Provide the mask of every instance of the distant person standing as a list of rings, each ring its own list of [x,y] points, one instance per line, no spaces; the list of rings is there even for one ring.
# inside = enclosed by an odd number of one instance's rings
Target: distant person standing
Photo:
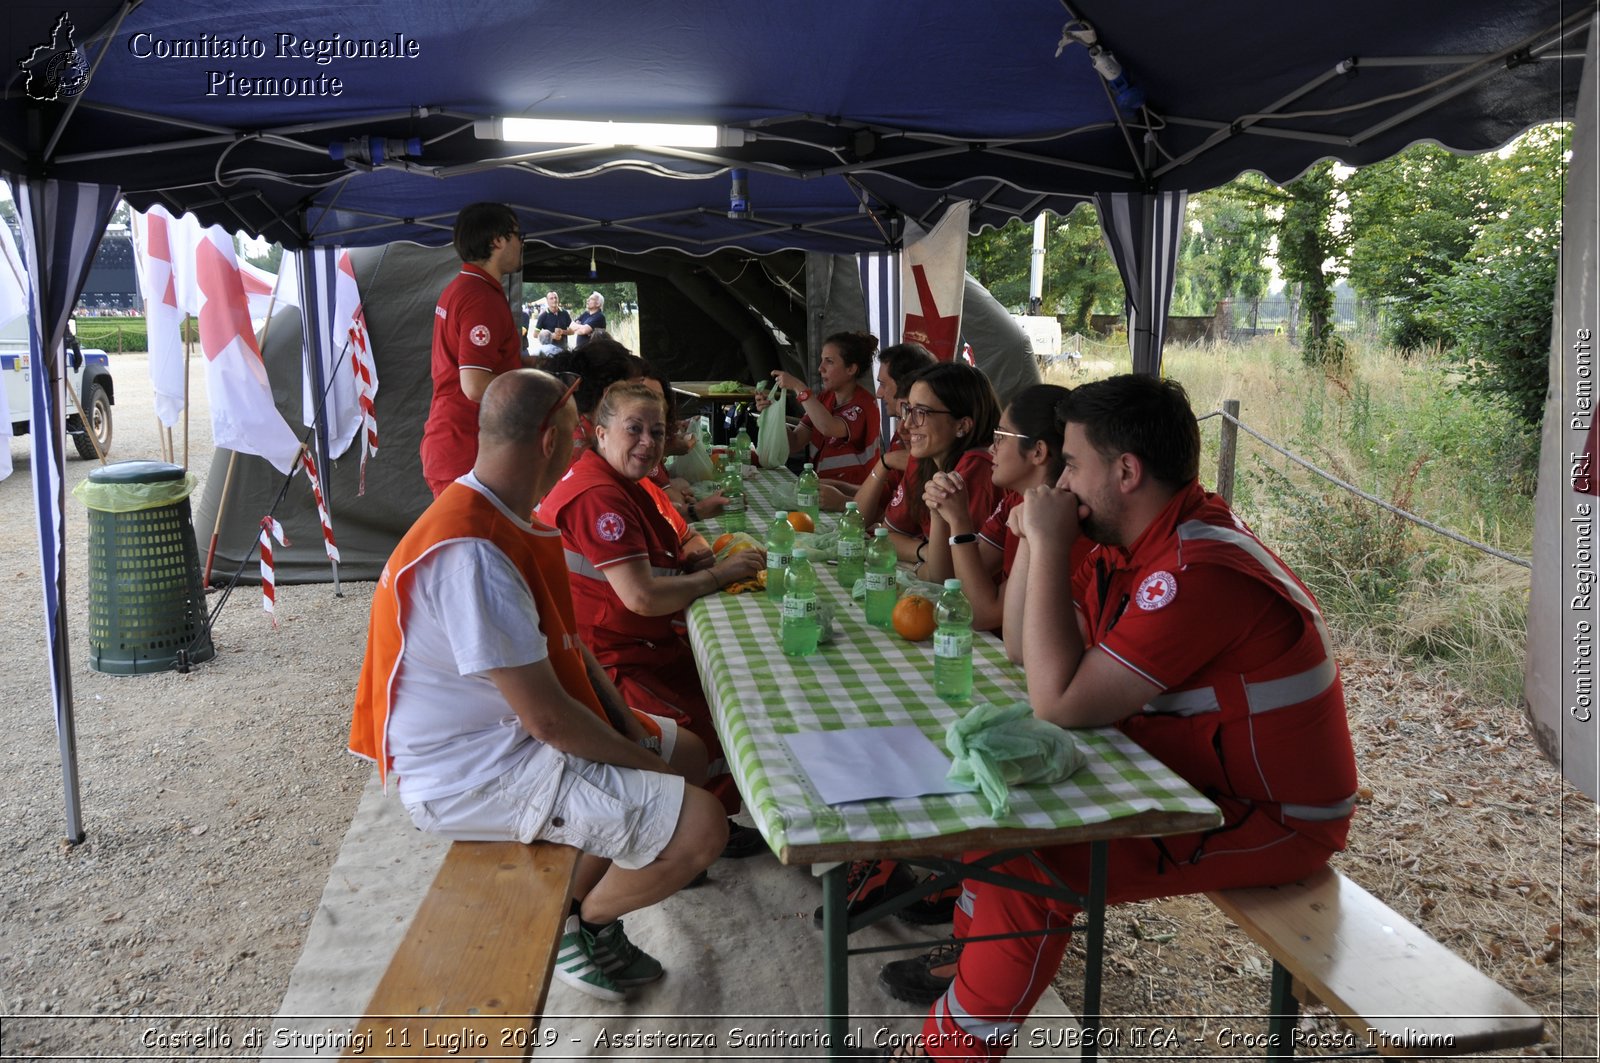
[[[561,308],[559,294],[552,290],[547,293],[545,309],[540,314],[535,323],[535,330],[540,331],[548,330],[551,334],[551,340],[554,344],[563,348],[568,347],[567,338],[572,330],[572,319],[569,312]]]
[[[523,353],[522,339],[500,278],[521,269],[524,241],[514,212],[504,204],[481,202],[462,208],[454,227],[454,246],[463,264],[458,276],[445,288],[436,306],[431,358],[433,395],[420,449],[424,475],[434,496],[472,468],[478,452],[478,403],[493,377],[530,364]]]
[[[572,329],[572,333],[575,337],[574,348],[581,348],[587,344],[595,332],[603,332],[607,327],[604,311],[604,298],[599,292],[591,292],[587,298],[585,311],[577,318],[577,323]]]

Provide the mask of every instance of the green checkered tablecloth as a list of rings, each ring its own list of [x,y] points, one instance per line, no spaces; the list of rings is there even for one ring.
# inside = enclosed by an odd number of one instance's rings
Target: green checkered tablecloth
[[[1061,784],[1013,788],[1010,814],[994,819],[976,793],[826,805],[791,758],[781,735],[800,731],[911,724],[925,732],[942,750],[945,729],[963,711],[937,698],[932,689],[932,642],[913,643],[866,624],[863,612],[825,567],[819,582],[826,600],[835,605],[834,639],[809,658],[787,658],[780,653],[778,605],[760,594],[714,595],[696,601],[688,611],[689,636],[732,771],[748,808],[773,850],[795,862],[808,862],[806,850],[826,846],[914,841],[982,829],[1061,830],[1066,841],[1074,829],[1095,828],[1093,836],[1113,836],[1113,822],[1144,813],[1166,813],[1186,831],[1220,823],[1218,810],[1178,776],[1112,727],[1075,733],[1088,753],[1088,765]],[[1006,660],[1001,642],[989,634],[974,637],[974,699],[1000,704],[1026,698],[1021,670]],[[780,471],[761,471],[747,482],[753,534],[763,535],[775,508],[786,508],[794,477]],[[716,521],[708,521],[708,539],[721,531]]]

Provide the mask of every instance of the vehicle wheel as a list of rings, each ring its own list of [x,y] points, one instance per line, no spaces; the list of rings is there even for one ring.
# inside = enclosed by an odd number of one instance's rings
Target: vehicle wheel
[[[98,442],[100,454],[109,456],[113,432],[112,409],[109,397],[101,384],[91,384],[88,397],[84,412],[89,421],[89,432],[75,433],[72,438],[80,458],[92,460],[97,458],[95,443]],[[91,431],[94,438],[90,438]]]

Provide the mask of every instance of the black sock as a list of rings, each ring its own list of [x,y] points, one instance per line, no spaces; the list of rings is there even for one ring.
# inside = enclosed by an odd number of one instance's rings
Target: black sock
[[[579,917],[580,927],[591,935],[595,935],[611,924],[609,922],[603,923],[592,923],[584,920],[580,912]]]

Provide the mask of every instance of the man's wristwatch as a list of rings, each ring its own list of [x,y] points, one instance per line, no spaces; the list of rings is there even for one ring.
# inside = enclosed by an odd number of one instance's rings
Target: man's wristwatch
[[[974,533],[969,532],[952,535],[948,538],[948,545],[953,546],[963,544],[977,542],[978,536]]]

